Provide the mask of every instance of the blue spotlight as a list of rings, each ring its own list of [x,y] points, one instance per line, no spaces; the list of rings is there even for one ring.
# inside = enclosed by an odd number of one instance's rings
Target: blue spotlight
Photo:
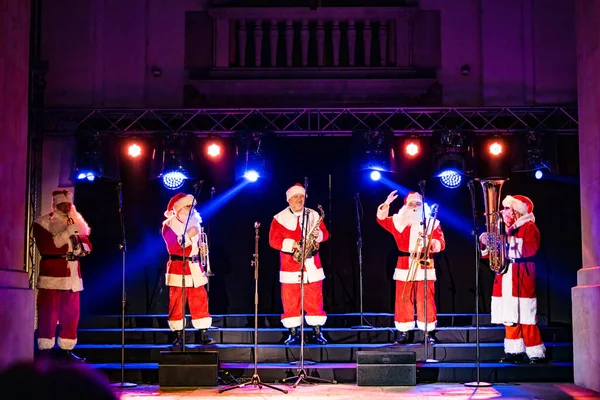
[[[543,171],[541,170],[537,170],[534,175],[536,179],[540,180],[543,176]]]
[[[180,171],[170,171],[162,174],[162,180],[163,184],[167,189],[171,190],[175,190],[180,189],[183,185],[186,179],[189,179],[184,172]]]
[[[370,178],[374,181],[378,181],[381,177],[381,173],[379,171],[375,170],[370,173]]]
[[[450,189],[454,189],[460,186],[462,179],[461,175],[458,171],[449,169],[450,170],[445,170],[441,172],[438,176],[440,178],[442,185]]]
[[[77,175],[77,180],[83,180],[87,179],[88,181],[92,182],[95,180],[96,176],[96,174],[92,171],[80,171]]]
[[[252,182],[256,182],[260,176],[258,172],[255,170],[247,170],[244,175],[244,178],[249,181]]]

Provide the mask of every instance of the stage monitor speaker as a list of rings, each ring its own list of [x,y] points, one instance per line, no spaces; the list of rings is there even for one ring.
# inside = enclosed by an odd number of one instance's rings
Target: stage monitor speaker
[[[217,351],[188,351],[184,352],[172,351],[161,352],[159,364],[159,386],[177,386],[181,387],[190,386],[218,386],[218,374],[219,360]]]
[[[373,351],[357,351],[357,386],[416,386],[416,352],[395,352]]]

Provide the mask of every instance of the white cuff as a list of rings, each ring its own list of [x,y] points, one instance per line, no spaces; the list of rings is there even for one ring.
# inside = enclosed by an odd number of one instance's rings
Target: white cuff
[[[389,215],[389,205],[385,203],[384,203],[380,205],[377,210],[377,217],[379,220],[383,220],[387,218]]]
[[[293,245],[295,242],[293,239],[287,238],[283,240],[282,245],[282,249],[281,251],[288,253],[292,253],[294,252]]]

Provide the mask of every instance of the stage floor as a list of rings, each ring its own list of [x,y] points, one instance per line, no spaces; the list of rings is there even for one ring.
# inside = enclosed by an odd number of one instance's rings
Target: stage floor
[[[435,384],[420,384],[414,387],[367,387],[348,384],[318,384],[301,384],[295,389],[290,386],[280,385],[275,386],[289,390],[287,395],[265,387],[261,389],[250,386],[233,390],[220,394],[216,388],[199,388],[165,389],[155,385],[149,386],[141,385],[135,388],[119,390],[120,398],[130,400],[147,398],[149,397],[172,400],[179,399],[187,400],[198,399],[219,399],[225,397],[243,397],[248,400],[269,398],[292,399],[319,399],[336,400],[367,399],[371,400],[404,398],[419,399],[443,397],[455,399],[489,399],[493,398],[518,399],[600,399],[600,393],[585,389],[570,383],[541,383],[497,384],[491,387],[475,389],[466,387],[462,384],[448,383],[439,383]]]

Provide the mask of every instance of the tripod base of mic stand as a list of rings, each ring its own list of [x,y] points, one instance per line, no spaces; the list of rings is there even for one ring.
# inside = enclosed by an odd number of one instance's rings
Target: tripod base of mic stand
[[[125,382],[119,382],[117,383],[113,383],[109,386],[116,388],[131,388],[136,387],[139,385],[135,383]]]
[[[308,360],[304,360],[304,365],[315,365],[316,363],[316,362]],[[300,365],[300,361],[293,361],[289,363],[292,365]]]
[[[288,391],[287,390],[279,388],[269,384],[263,383],[260,378],[258,374],[254,374],[249,382],[243,383],[223,389],[219,390],[218,393],[222,393],[233,389],[242,388],[246,386],[253,385],[254,388],[258,387],[260,390],[264,386],[281,392],[287,395]]]
[[[469,383],[464,383],[464,386],[469,387],[491,387],[492,385],[491,383],[487,382],[467,382]]]
[[[306,374],[306,370],[302,369],[298,373],[298,375],[281,379],[282,383],[287,383],[295,380],[295,383],[292,385],[293,389],[297,387],[299,383],[324,383],[337,384],[337,381],[333,380],[327,380],[322,378],[312,377]]]

